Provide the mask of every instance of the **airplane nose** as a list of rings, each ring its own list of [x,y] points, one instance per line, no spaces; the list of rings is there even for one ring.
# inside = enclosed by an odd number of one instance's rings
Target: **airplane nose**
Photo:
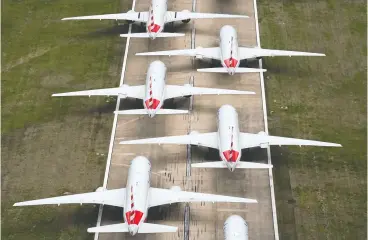
[[[132,224],[128,226],[128,230],[130,234],[130,235],[134,236],[138,231],[138,226],[134,224]]]

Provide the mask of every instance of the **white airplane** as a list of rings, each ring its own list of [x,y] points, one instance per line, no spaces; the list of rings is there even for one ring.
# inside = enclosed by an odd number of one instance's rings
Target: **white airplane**
[[[235,73],[260,72],[265,72],[265,69],[243,68],[239,68],[240,61],[244,59],[255,59],[264,56],[325,56],[325,54],[304,52],[290,51],[266,49],[259,48],[239,47],[238,44],[237,33],[234,27],[225,24],[220,31],[220,46],[218,47],[206,48],[198,47],[194,49],[174,50],[139,53],[135,54],[146,56],[150,55],[159,56],[188,56],[195,57],[200,59],[204,58],[220,60],[223,67],[217,68],[210,68],[198,69],[199,72],[215,72],[224,73],[228,72],[231,76]]]
[[[225,222],[223,227],[224,235],[224,239],[227,240],[248,240],[248,226],[245,220],[241,217],[237,215],[231,215],[231,216],[227,218]]]
[[[138,156],[132,160],[129,170],[126,188],[107,190],[100,188],[95,192],[49,198],[15,203],[14,206],[19,206],[61,204],[81,204],[85,203],[110,205],[124,208],[124,223],[88,228],[87,232],[128,232],[132,235],[139,233],[152,233],[173,232],[177,232],[177,227],[146,223],[145,222],[149,208],[162,205],[183,202],[226,202],[249,203],[257,203],[257,200],[244,198],[182,191],[179,186],[174,186],[169,189],[154,188],[150,187],[151,163],[146,157]]]
[[[208,162],[192,164],[192,167],[209,168],[228,168],[231,172],[236,168],[269,168],[273,165],[248,162],[240,162],[241,154],[241,149],[257,147],[265,148],[271,145],[293,145],[320,146],[341,147],[340,144],[316,141],[282,137],[274,136],[270,136],[263,132],[257,134],[249,133],[243,133],[239,131],[238,119],[238,115],[234,107],[230,105],[223,105],[218,111],[217,122],[218,128],[218,132],[204,133],[192,132],[188,135],[175,136],[145,139],[125,141],[121,141],[120,144],[188,144],[202,146],[217,149],[219,149],[220,157],[222,161],[214,162]]]
[[[51,96],[99,96],[103,95],[112,96],[121,96],[121,98],[128,98],[126,97],[143,99],[143,103],[144,109],[125,110],[121,111],[115,111],[116,114],[148,114],[151,118],[155,116],[155,114],[184,114],[189,112],[187,110],[165,109],[161,108],[165,100],[178,97],[185,97],[193,95],[234,94],[255,94],[255,92],[209,88],[194,87],[189,84],[185,84],[184,86],[172,85],[167,85],[165,84],[167,68],[163,62],[159,61],[154,61],[149,66],[146,77],[146,85],[132,86],[125,85],[116,88],[98,89],[54,94]]]
[[[110,14],[101,15],[85,16],[64,18],[61,20],[81,20],[98,19],[123,20],[127,20],[130,22],[134,22],[145,23],[147,32],[145,33],[122,34],[119,36],[125,37],[129,36],[139,38],[148,38],[154,39],[157,37],[173,37],[184,36],[184,34],[162,32],[165,24],[177,21],[181,21],[187,23],[192,19],[205,19],[228,18],[249,18],[248,16],[240,15],[221,14],[203,13],[192,12],[185,10],[179,12],[171,11],[167,11],[167,0],[152,0],[149,11],[145,12],[136,12],[133,10],[131,10],[126,13]]]

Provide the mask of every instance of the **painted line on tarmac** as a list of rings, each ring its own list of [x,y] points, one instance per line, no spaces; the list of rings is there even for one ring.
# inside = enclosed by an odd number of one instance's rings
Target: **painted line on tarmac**
[[[112,152],[113,149],[116,130],[118,114],[114,114],[114,117],[112,131],[110,141],[109,149],[108,153],[107,162],[105,170],[104,180],[103,184],[103,188],[106,188],[110,169],[111,164]],[[120,81],[119,86],[122,86],[124,82],[126,64],[128,53],[130,42],[130,36],[127,37],[127,38],[124,56],[123,60],[123,64],[122,68]],[[98,215],[96,226],[96,227],[100,227],[101,221],[103,210],[103,205],[100,205]],[[118,111],[120,106],[120,100],[122,99],[118,95],[116,107],[115,111]],[[98,240],[99,236],[99,232],[95,232],[94,240]],[[129,35],[131,33],[132,25],[133,24],[129,24],[129,28],[128,33]],[[133,0],[132,6],[132,10],[134,10],[135,6],[136,0]]]
[[[279,240],[278,224],[277,220],[276,205],[275,200],[274,185],[272,168],[271,168],[267,171],[269,171],[269,183],[270,185],[271,203],[273,217],[273,221],[275,240]],[[265,89],[263,72],[260,72],[261,85],[262,101],[263,114],[264,118],[265,131],[268,135],[268,130],[267,109],[266,104]],[[253,0],[254,2],[255,21],[256,25],[256,29],[257,47],[261,47],[260,41],[259,26],[258,21],[257,0]],[[268,164],[272,164],[271,157],[270,147],[268,145],[267,150],[267,152]],[[260,59],[259,62],[259,68],[262,69],[262,59]]]

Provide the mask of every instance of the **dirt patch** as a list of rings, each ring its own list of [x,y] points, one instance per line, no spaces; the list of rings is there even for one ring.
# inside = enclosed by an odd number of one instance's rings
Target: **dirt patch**
[[[46,88],[62,87],[66,87],[70,84],[67,84],[75,78],[71,75],[67,74],[62,74],[57,75],[48,75],[42,78],[41,85]]]

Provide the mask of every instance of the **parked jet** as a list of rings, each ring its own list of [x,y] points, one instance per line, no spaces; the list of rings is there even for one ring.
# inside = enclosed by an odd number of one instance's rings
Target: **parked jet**
[[[208,162],[192,164],[192,167],[223,168],[227,167],[230,171],[234,171],[235,168],[270,168],[272,165],[246,162],[240,162],[241,154],[241,149],[257,147],[265,148],[271,145],[295,145],[341,147],[340,144],[292,138],[273,136],[269,136],[262,132],[257,134],[249,133],[243,133],[239,131],[238,119],[238,115],[234,107],[230,105],[223,105],[218,111],[217,122],[218,128],[218,132],[204,133],[193,132],[188,135],[153,138],[125,141],[121,141],[120,144],[188,144],[202,146],[212,148],[219,149],[220,157],[223,162]]]
[[[124,208],[124,223],[88,228],[87,232],[128,232],[132,235],[139,233],[152,233],[173,232],[177,232],[177,227],[146,223],[145,222],[149,208],[162,205],[183,202],[226,202],[249,203],[257,203],[257,200],[244,198],[182,191],[179,186],[174,186],[170,189],[152,188],[150,185],[151,165],[149,160],[141,155],[132,160],[129,170],[126,188],[117,189],[111,190],[99,189],[95,192],[49,198],[16,203],[13,206],[43,205],[58,204],[81,204],[85,203],[110,205]]]
[[[231,216],[227,218],[225,222],[223,227],[224,235],[224,239],[227,240],[248,240],[248,226],[245,220],[241,217],[237,215],[231,215]]]
[[[143,105],[144,109],[140,109],[117,111],[114,113],[121,114],[147,114],[151,117],[153,117],[157,114],[184,114],[189,112],[186,110],[164,109],[161,108],[164,102],[164,100],[178,97],[182,97],[194,95],[233,94],[255,94],[255,92],[209,88],[194,87],[189,84],[185,84],[184,86],[172,85],[165,85],[166,77],[166,73],[167,69],[164,63],[160,61],[154,61],[149,66],[146,77],[146,85],[132,86],[124,85],[116,88],[98,89],[54,94],[51,96],[100,96],[104,95],[111,96],[121,96],[121,98],[128,98],[126,97],[143,99]]]
[[[162,32],[165,24],[170,22],[181,21],[187,23],[192,19],[205,19],[228,18],[248,18],[248,16],[240,15],[221,14],[203,13],[192,12],[185,10],[179,12],[171,11],[167,11],[167,0],[152,0],[151,4],[148,11],[144,12],[135,12],[133,9],[125,13],[98,15],[87,16],[73,17],[64,18],[61,20],[85,20],[96,19],[127,20],[132,23],[132,22],[136,22],[145,23],[147,32],[145,33],[140,33],[122,34],[119,36],[125,37],[129,36],[139,38],[148,38],[154,39],[157,37],[171,37],[184,36],[184,34]]]
[[[244,59],[255,59],[264,56],[325,56],[325,54],[304,52],[290,51],[266,49],[259,48],[239,47],[238,42],[237,33],[234,27],[225,24],[220,31],[220,46],[218,47],[206,48],[198,47],[194,49],[176,50],[163,51],[139,53],[135,55],[142,55],[146,56],[150,55],[161,56],[165,55],[172,56],[188,56],[195,57],[200,59],[205,58],[220,60],[223,67],[217,68],[210,68],[198,69],[199,72],[213,72],[228,73],[232,75],[239,73],[267,71],[265,69],[239,68],[240,61]]]

